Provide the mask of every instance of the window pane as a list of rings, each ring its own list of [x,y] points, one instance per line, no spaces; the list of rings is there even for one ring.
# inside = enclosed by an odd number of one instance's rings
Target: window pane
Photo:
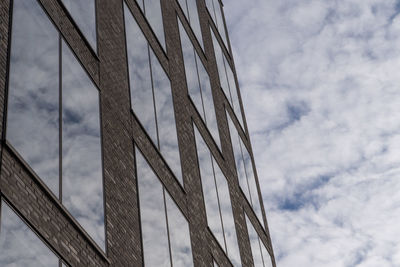
[[[207,8],[210,14],[212,19],[215,21],[215,17],[214,6],[213,0],[205,0]]]
[[[165,214],[165,209],[162,185],[138,149],[136,149],[136,164],[138,184],[139,193],[140,211],[143,246],[144,262],[146,267],[170,266],[170,261],[167,225]]]
[[[96,17],[95,0],[84,1],[70,0],[61,0],[80,29],[94,50],[97,51],[96,32]]]
[[[159,143],[159,148],[166,161],[180,182],[183,185],[179,151],[176,127],[174,108],[171,87],[170,81],[153,52],[150,49],[150,54],[154,91],[156,112],[158,129]]]
[[[133,17],[126,4],[124,3],[127,50],[127,54],[129,71],[129,76],[132,108],[147,132],[155,144],[157,144],[157,140],[156,123],[153,100],[153,95],[150,71],[148,49],[148,44],[142,32]]]
[[[38,237],[14,212],[4,201],[1,201],[1,221],[0,230],[1,228],[0,237],[0,266],[4,267],[25,266],[58,267],[59,259],[53,253]]]
[[[165,40],[163,24],[161,5],[161,0],[144,0],[145,10],[145,14],[154,32],[160,43],[164,48],[165,50]]]
[[[214,260],[213,263],[214,267],[219,267],[219,266]]]
[[[187,0],[188,9],[189,13],[189,19],[191,27],[201,47],[202,45],[203,47],[203,41],[200,24],[196,0]]]
[[[254,263],[254,267],[263,267],[263,263],[260,248],[259,239],[258,235],[253,226],[251,222],[246,215],[246,222],[249,236],[251,247],[252,254]]]
[[[13,6],[12,41],[10,63],[9,94],[8,107],[7,138],[30,166],[46,184],[55,195],[59,196],[59,111],[58,107],[59,91],[59,54],[58,49],[59,45],[59,35],[45,13],[36,1],[15,0]]]
[[[188,11],[187,7],[186,0],[178,0],[178,2],[180,6],[186,17],[188,17]]]
[[[225,63],[228,80],[230,88],[231,98],[231,104],[235,113],[235,114],[241,125],[243,125],[243,122],[241,110],[239,100],[238,91],[237,93],[238,88],[237,88],[233,72],[230,66],[226,60],[226,57],[225,59]]]
[[[222,14],[222,7],[219,1],[220,0],[214,0],[214,6],[216,18],[216,24],[221,37],[227,48],[226,30],[225,32],[225,29]]]
[[[224,56],[222,52],[221,48],[212,30],[211,30],[215,55],[218,71],[220,83],[220,85],[225,95],[230,103],[231,103],[230,96],[229,87],[226,73],[224,63]]]
[[[240,186],[246,197],[251,204],[251,201],[249,189],[246,175],[245,170],[245,168],[242,155],[240,142],[241,142],[240,138],[238,134],[235,126],[231,119],[229,114],[227,112],[227,116],[229,127],[234,156],[239,183]]]
[[[182,48],[186,78],[187,85],[189,94],[196,108],[203,119],[205,115],[202,103],[202,99],[200,85],[197,71],[195,55],[195,51],[191,42],[183,26],[179,20],[179,26],[180,36]]]
[[[203,103],[205,112],[206,119],[206,123],[210,132],[218,146],[220,147],[220,141],[218,128],[216,116],[214,103],[212,94],[210,81],[209,76],[201,61],[197,55],[197,60],[198,70],[201,87]]]
[[[193,266],[193,259],[191,245],[190,237],[189,226],[187,221],[181,212],[166,191],[165,194],[167,210],[168,224],[170,238],[172,261],[173,267],[188,267]]]
[[[196,127],[194,127],[195,131],[196,144],[197,150],[202,187],[206,210],[207,218],[208,225],[214,235],[220,244],[223,249],[226,250],[221,218],[215,181],[214,176],[212,163],[211,154],[207,146],[203,140],[201,136]]]
[[[269,253],[264,245],[260,239],[260,243],[261,249],[264,265],[264,267],[272,267],[273,265],[272,266],[272,261]]]
[[[144,9],[144,2],[143,1],[145,0],[136,0],[136,1],[141,9],[142,9],[143,12]],[[124,4],[125,6],[125,1]]]
[[[253,169],[250,155],[247,149],[244,145],[243,142],[241,145],[242,149],[245,168],[246,173],[250,191],[251,197],[252,206],[262,226],[263,225],[264,227],[264,223],[262,214],[260,201],[256,183]]]
[[[233,266],[241,266],[240,254],[239,250],[237,237],[233,214],[231,201],[228,184],[226,179],[224,175],[220,169],[214,158],[213,163],[215,174],[221,213],[223,224],[226,243],[227,249],[227,254]]]
[[[63,203],[72,214],[101,248],[105,249],[104,209],[103,200],[103,190],[102,167],[100,126],[99,97],[98,91],[67,45],[63,41],[62,50],[62,155],[62,175]]]

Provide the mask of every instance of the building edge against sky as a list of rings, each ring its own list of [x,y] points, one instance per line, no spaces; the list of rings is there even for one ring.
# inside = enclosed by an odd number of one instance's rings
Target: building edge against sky
[[[260,266],[276,266],[249,137],[223,12],[223,3],[218,0],[93,0],[82,2],[67,0],[5,0],[0,2],[0,128],[2,140],[0,150],[0,265],[27,266]]]

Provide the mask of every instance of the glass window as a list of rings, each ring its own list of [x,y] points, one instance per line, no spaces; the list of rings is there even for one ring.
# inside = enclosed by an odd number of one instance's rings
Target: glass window
[[[209,76],[203,64],[193,46],[181,22],[179,20],[179,26],[182,49],[183,57],[184,61],[186,78],[189,95],[203,120],[206,123],[207,127],[212,135],[218,146],[220,146],[220,142],[215,110],[210,81]]]
[[[179,3],[195,35],[201,47],[203,47],[203,40],[202,36],[200,23],[197,6],[196,1],[197,0],[178,0]]]
[[[7,139],[35,172],[61,201],[70,212],[100,246],[105,249],[102,167],[99,102],[99,92],[64,41],[60,44],[61,36],[55,28],[37,1],[14,0],[13,9],[13,20],[10,71],[9,94],[7,125]],[[62,104],[58,101],[62,97]],[[63,122],[60,126],[60,117]]]
[[[236,232],[228,183],[225,177],[201,136],[196,127],[195,128],[195,133],[197,152],[203,193],[206,209],[208,225],[219,243],[226,253],[234,266],[241,266],[240,254]]]
[[[183,215],[171,198],[139,150],[135,148],[136,152],[136,166],[138,182],[142,234],[144,261],[146,267],[157,266],[176,266],[180,267],[193,266],[193,260],[190,237],[189,227],[188,223]]]
[[[6,267],[21,266],[32,266],[55,267],[59,267],[59,259],[20,218],[4,201],[1,201],[0,206],[1,213],[0,217],[1,221],[0,228],[0,266]]]
[[[147,132],[155,144],[157,144],[157,140],[156,121],[154,109],[150,65],[149,61],[148,44],[142,32],[130,12],[124,1],[126,39],[127,49],[127,54],[129,73],[129,77],[131,96],[131,102],[132,108]]]
[[[59,34],[36,1],[16,0],[13,3],[12,42],[11,48],[9,90],[7,129],[7,138],[14,147],[37,174],[42,179],[55,195],[59,195],[59,102],[59,85],[57,77],[59,76]]]
[[[244,145],[241,138],[237,132],[236,128],[230,117],[227,112],[227,115],[230,133],[236,167],[239,183],[240,186],[246,197],[250,203],[260,222],[264,227],[264,223],[262,215],[261,206],[256,183],[252,164],[250,155],[247,149]]]
[[[63,203],[71,213],[101,247],[105,250],[104,210],[103,199],[102,162],[101,149],[100,122],[99,99],[99,92],[85,72],[66,43],[63,40],[62,47],[62,164],[62,199]]]
[[[161,153],[181,184],[183,184],[177,133],[171,83],[167,75],[144,36],[125,3],[124,4],[128,62],[132,108],[147,132]]]
[[[169,232],[171,248],[171,252],[172,264],[175,267],[188,267],[193,266],[193,261],[191,245],[190,237],[189,226],[187,221],[179,209],[171,198],[168,193],[165,192],[166,203]]]
[[[164,32],[163,21],[161,5],[161,0],[145,0],[143,1],[144,5],[140,4],[140,6],[146,17],[155,34],[163,48],[165,49],[165,37]]]
[[[166,160],[168,164],[177,177],[181,184],[183,184],[181,169],[178,143],[176,125],[174,107],[170,81],[153,52],[150,50],[150,55],[154,92],[155,105],[159,140],[159,147],[160,151]]]
[[[234,111],[237,118],[243,127],[243,120],[240,105],[239,103],[238,88],[237,88],[233,72],[218,42],[212,30],[211,29],[212,34],[212,38],[213,42],[217,65],[220,82],[221,87],[227,99]]]
[[[219,266],[213,259],[213,263],[214,267],[219,267]]]
[[[158,180],[158,179],[140,152],[136,148],[136,166],[138,182],[140,209],[141,222],[143,246],[144,262],[146,267],[155,266],[170,266],[167,223],[166,219],[162,184]]]
[[[272,260],[270,255],[265,246],[261,240],[260,238],[260,243],[261,249],[264,265],[264,267],[270,267],[274,266],[272,264]]]
[[[222,6],[219,0],[206,0],[206,5],[213,20],[218,30],[218,31],[224,42],[226,47],[228,47],[227,36],[226,37],[227,34],[225,29],[224,22],[222,14]]]
[[[61,0],[82,32],[94,50],[97,51],[96,30],[96,13],[95,0],[84,1],[68,0]]]
[[[228,256],[234,266],[241,266],[240,254],[239,249],[234,220],[231,201],[228,184],[225,177],[214,158],[213,159],[213,163],[215,175],[216,182],[216,186],[218,191],[218,195],[221,213],[221,217],[223,222],[224,232],[226,243],[226,247]]]
[[[258,235],[253,226],[251,222],[246,215],[246,222],[249,236],[251,248],[254,264],[255,267],[264,267],[263,262],[262,253],[261,255],[260,241]]]

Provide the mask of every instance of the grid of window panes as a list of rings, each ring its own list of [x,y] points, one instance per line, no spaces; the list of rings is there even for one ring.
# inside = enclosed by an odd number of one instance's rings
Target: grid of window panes
[[[5,201],[1,200],[0,203],[0,266],[6,267],[17,266],[33,266],[54,267],[58,267],[61,261],[42,241],[25,223],[13,210]],[[67,266],[63,263],[64,266]]]
[[[172,93],[170,80],[161,65],[131,13],[127,5],[124,3],[125,26],[126,34],[127,52],[131,98],[131,105],[134,112],[150,137],[161,153],[179,181],[183,185],[181,170],[180,159]]]
[[[196,127],[194,125],[198,160],[202,185],[202,190],[205,203],[208,225],[211,231],[218,241],[220,245],[228,256],[234,266],[241,266],[240,254],[238,244],[229,189],[228,183],[218,164],[214,158]]]
[[[179,23],[180,37],[186,77],[186,81],[188,89],[189,95],[191,99],[203,120],[206,124],[214,139],[218,146],[220,146],[220,141],[213,97],[211,87],[209,75],[204,66],[204,65],[193,46],[181,22],[178,19]]]
[[[198,41],[201,47],[203,47],[203,41],[200,24],[199,16],[197,7],[196,0],[178,0],[179,3],[187,19],[188,20],[192,30],[193,30]]]
[[[246,221],[249,237],[251,248],[254,263],[254,267],[272,267],[272,262],[271,257],[263,242],[262,241],[255,230],[253,225],[249,219],[246,214]]]
[[[250,203],[260,222],[264,227],[264,224],[259,196],[252,163],[251,157],[247,149],[238,133],[236,128],[228,112],[227,115],[230,133],[234,156],[237,174],[239,180],[239,184],[247,199]]]
[[[96,29],[96,0],[81,1],[71,0],[61,0],[63,4],[71,15],[74,20],[93,49],[97,52],[97,39],[96,41],[97,36]]]
[[[153,31],[158,39],[158,40],[163,48],[166,49],[165,36],[163,22],[162,10],[161,5],[162,0],[136,0],[141,9],[148,21]]]
[[[9,88],[7,122],[7,139],[25,161],[68,210],[98,245],[104,250],[105,243],[102,164],[99,100],[99,92],[69,47],[51,22],[42,8],[36,0],[13,0],[12,39],[10,61]]]
[[[135,149],[137,177],[138,181],[139,206],[140,210],[144,264],[146,266],[177,266],[188,267],[193,266],[193,260],[188,222],[145,159],[139,150]]]
[[[206,0],[206,5],[209,12],[217,28],[219,33],[223,40],[226,47],[228,47],[227,37],[227,33],[225,29],[224,21],[222,13],[222,5],[220,1],[221,0]]]
[[[238,90],[233,72],[231,66],[230,66],[226,57],[222,50],[211,28],[211,30],[213,43],[216,60],[219,75],[220,85],[231,106],[233,109],[236,117],[243,128],[243,121],[239,98],[238,94]]]

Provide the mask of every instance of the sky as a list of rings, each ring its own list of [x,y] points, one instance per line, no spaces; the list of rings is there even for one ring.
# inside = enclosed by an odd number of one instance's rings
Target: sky
[[[293,266],[400,266],[400,228],[397,224],[400,220],[400,78],[397,71],[400,67],[400,1],[388,0],[315,0],[248,0],[224,0],[224,9],[257,169],[277,263],[278,267]]]

